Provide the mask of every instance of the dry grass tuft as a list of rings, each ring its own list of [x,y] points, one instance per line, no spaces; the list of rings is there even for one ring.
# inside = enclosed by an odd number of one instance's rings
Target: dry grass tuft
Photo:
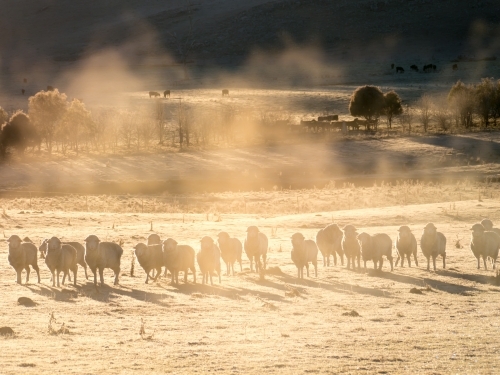
[[[58,329],[55,325],[58,324],[55,317],[54,313],[53,311],[50,315],[48,326],[48,331],[50,335],[69,334],[69,330],[70,329],[66,328],[64,321]]]
[[[300,297],[301,295],[300,291],[298,289],[291,286],[287,284],[284,285],[284,287],[288,290],[286,291],[285,292],[285,296],[290,297]]]
[[[346,312],[342,313],[342,316],[359,317],[361,315],[355,310],[351,310],[350,312]]]
[[[140,331],[139,333],[142,339],[145,340],[152,340],[154,337],[155,331],[150,335],[149,336],[146,334],[145,327],[145,322],[143,318],[141,318],[141,322]]]

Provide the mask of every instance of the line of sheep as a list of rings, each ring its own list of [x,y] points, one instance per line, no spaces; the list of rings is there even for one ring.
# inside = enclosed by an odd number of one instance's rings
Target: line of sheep
[[[84,268],[87,280],[87,265],[94,275],[94,284],[97,285],[97,272],[99,272],[101,286],[104,282],[103,272],[106,267],[112,269],[115,274],[115,286],[119,281],[120,264],[123,251],[121,246],[112,242],[101,242],[97,236],[91,235],[85,239],[85,247],[77,242],[62,242],[56,237],[44,240],[38,249],[27,237],[23,241],[17,234],[8,238],[9,248],[8,261],[17,273],[17,283],[21,284],[21,272],[26,269],[26,282],[29,282],[30,266],[35,270],[40,283],[40,275],[37,261],[39,252],[51,272],[53,286],[60,286],[59,277],[63,273],[62,285],[66,278],[71,282],[70,270],[73,274],[73,281],[76,286],[78,264]],[[385,256],[393,269],[393,243],[389,235],[382,233],[377,234],[359,233],[353,225],[347,225],[341,230],[337,224],[331,224],[318,231],[315,241],[306,239],[301,233],[294,233],[291,238],[292,247],[291,258],[297,269],[299,278],[303,278],[303,270],[305,266],[309,278],[309,264],[313,265],[317,277],[318,251],[323,255],[323,266],[329,266],[331,255],[336,266],[338,255],[343,266],[345,254],[348,269],[358,267],[362,257],[365,270],[367,261],[373,261],[375,269],[381,270]],[[250,262],[250,272],[254,263],[256,272],[265,272],[269,238],[254,225],[247,228],[247,235],[243,246],[240,240],[230,237],[227,232],[219,232],[217,243],[209,236],[203,237],[200,242],[200,250],[196,255],[196,259],[203,277],[202,283],[213,283],[212,277],[215,273],[221,283],[221,257],[226,265],[227,275],[234,274],[234,264],[238,262],[242,271],[242,254],[243,248]],[[156,233],[148,237],[147,243],[139,243],[134,247],[137,260],[146,273],[146,284],[152,278],[155,282],[165,266],[164,276],[169,271],[171,275],[171,282],[178,284],[179,272],[184,272],[184,280],[186,284],[189,271],[193,274],[193,282],[196,282],[195,251],[191,246],[178,244],[172,237],[163,241]],[[479,270],[481,257],[486,270],[489,257],[494,269],[500,246],[500,229],[493,228],[491,220],[485,219],[480,223],[474,224],[471,228],[472,233],[470,247],[477,260]],[[432,223],[428,223],[423,230],[420,243],[421,250],[427,261],[427,270],[429,270],[431,258],[436,271],[436,258],[441,255],[444,269],[446,265],[446,238]],[[400,261],[403,268],[406,257],[409,268],[412,256],[418,267],[416,238],[408,226],[400,226],[395,245],[397,252],[396,267]]]

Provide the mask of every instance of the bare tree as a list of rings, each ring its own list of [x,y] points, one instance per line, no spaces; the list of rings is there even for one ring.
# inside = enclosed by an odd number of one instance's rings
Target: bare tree
[[[417,106],[417,114],[420,121],[424,129],[424,132],[427,132],[430,122],[432,115],[432,98],[425,94],[419,99]]]

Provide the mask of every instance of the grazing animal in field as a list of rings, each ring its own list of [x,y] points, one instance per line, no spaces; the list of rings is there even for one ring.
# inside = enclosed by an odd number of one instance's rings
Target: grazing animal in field
[[[498,256],[500,245],[500,235],[492,231],[487,231],[483,225],[478,223],[471,226],[471,239],[470,248],[477,260],[477,268],[480,269],[480,259],[482,256],[485,270],[487,270],[487,257],[491,260],[493,269],[497,268],[496,267],[496,260]]]
[[[56,89],[52,86],[48,85],[46,91],[53,91]]]
[[[57,287],[60,287],[59,278],[59,274],[63,272],[62,284],[64,285],[66,276],[69,276],[69,271],[73,271],[74,279],[73,281],[75,286],[77,282],[77,251],[73,246],[64,244],[56,237],[51,237],[47,243],[47,252],[45,258],[45,262],[51,272],[53,285],[55,287],[57,278]]]
[[[316,236],[316,242],[318,247],[322,254],[324,266],[330,266],[330,255],[333,255],[334,265],[338,264],[336,254],[338,254],[342,265],[344,265],[344,255],[341,243],[343,235],[342,231],[337,224],[330,224],[324,228],[319,230]]]
[[[154,233],[148,236],[147,243],[148,247],[150,245],[162,245],[162,241],[159,235]],[[153,268],[152,273],[152,277],[155,277],[154,271],[156,271]],[[165,267],[165,271],[164,275],[166,278],[167,274],[167,270]]]
[[[151,277],[155,282],[161,273],[161,269],[164,264],[164,261],[162,249],[162,245],[160,244],[147,245],[143,243],[139,243],[134,247],[135,251],[135,254],[139,264],[143,268],[147,275],[147,276],[145,281],[146,285]],[[156,270],[156,276],[150,276],[150,272],[153,270]]]
[[[398,230],[398,235],[396,241],[396,247],[398,255],[395,265],[397,266],[400,259],[401,259],[401,267],[403,267],[405,258],[406,257],[408,262],[408,266],[411,267],[411,255],[413,255],[415,263],[418,268],[417,251],[417,242],[415,237],[408,226],[401,226]]]
[[[20,90],[22,91],[22,95],[26,94],[25,93],[25,89]]]
[[[416,72],[420,71],[419,70],[417,65],[412,65],[411,64],[410,69]]]
[[[78,242],[62,242],[63,245],[67,244],[73,247],[77,252],[77,264],[81,265],[84,269],[86,279],[88,280],[87,265],[85,261],[85,247]],[[48,243],[48,239],[42,240],[42,242],[38,249],[39,249],[41,259],[45,259],[47,252]],[[71,277],[69,273],[68,276],[70,283],[71,281]]]
[[[229,90],[227,89],[223,89],[222,92],[222,96],[229,96]]]
[[[434,71],[435,72],[437,68],[436,65],[432,64],[428,64],[423,67],[423,71],[427,73],[430,72]]]
[[[437,256],[441,255],[443,259],[443,268],[445,268],[446,254],[446,238],[443,233],[437,231],[437,229],[433,223],[428,223],[424,228],[421,239],[420,246],[424,255],[427,260],[427,270],[431,269],[430,268],[430,257],[433,261],[433,267],[436,271],[436,260]]]
[[[213,285],[212,276],[213,272],[217,272],[219,279],[219,283],[221,283],[221,275],[220,254],[220,250],[211,237],[206,236],[201,239],[201,248],[197,255],[197,261],[203,276],[202,284],[208,283],[208,278],[210,278],[211,285]]]
[[[154,91],[150,91],[149,94],[150,99],[152,97],[156,97],[154,98],[158,97],[158,98],[160,97],[160,93]]]
[[[291,238],[292,245],[291,258],[294,264],[296,265],[298,273],[298,278],[303,278],[303,268],[306,267],[307,277],[309,277],[309,263],[313,264],[315,271],[315,277],[317,277],[317,262],[318,248],[315,242],[311,240],[305,240],[304,236],[300,233],[294,233]]]
[[[193,272],[193,282],[196,283],[195,255],[195,251],[191,246],[185,245],[178,245],[177,241],[169,238],[163,242],[163,246],[164,264],[171,274],[171,283],[175,283],[178,284],[178,277],[180,271],[184,272],[184,283],[187,283],[187,278],[189,269]]]
[[[221,253],[221,256],[226,265],[227,271],[227,275],[230,275],[232,269],[232,274],[234,277],[234,264],[237,260],[240,265],[240,271],[242,271],[242,244],[240,240],[236,238],[231,238],[227,232],[220,232],[218,235],[218,242]]]
[[[349,269],[352,261],[352,268],[355,269],[355,261],[357,258],[358,268],[360,270],[360,245],[357,236],[358,234],[355,227],[352,225],[346,225],[343,229],[343,235],[341,243],[343,251],[347,259],[347,269]]]
[[[366,270],[366,261],[372,260],[374,264],[374,269],[377,269],[377,263],[378,265],[378,270],[382,270],[383,260],[383,256],[386,256],[390,263],[391,267],[391,271],[393,271],[392,242],[391,238],[385,233],[371,235],[367,233],[363,232],[358,235],[357,238],[360,244],[361,250],[361,255],[363,259],[364,263],[364,267]]]
[[[268,245],[268,240],[267,236],[263,233],[255,226],[251,226],[247,228],[247,236],[244,243],[244,249],[247,256],[250,261],[250,270],[253,271],[253,262],[255,261],[256,272],[259,272],[261,268],[266,269],[266,264]],[[262,258],[263,265],[260,263]]]
[[[325,121],[338,121],[338,115],[329,115],[327,116],[319,116],[318,118],[318,122]]]
[[[396,66],[396,73],[404,73],[404,71],[405,71],[403,67],[398,66],[397,68]]]
[[[458,64],[454,63],[456,64],[453,64],[452,69],[454,71],[458,70]]]
[[[165,90],[163,93],[165,99],[167,96],[170,98],[170,90]]]
[[[483,219],[481,222],[481,223],[484,227],[486,231],[491,231],[496,233],[500,235],[500,229],[498,228],[493,228],[493,224],[491,220],[487,219]]]
[[[121,258],[123,254],[123,250],[121,246],[112,242],[101,242],[97,236],[93,235],[89,235],[85,240],[86,244],[85,260],[94,275],[94,284],[97,285],[97,272],[99,272],[101,286],[104,284],[104,279],[103,272],[105,268],[113,269],[115,276],[114,284],[117,285],[119,281],[119,277]]]
[[[40,283],[40,277],[39,268],[37,262],[37,250],[35,245],[30,242],[23,242],[20,237],[16,235],[12,235],[7,241],[9,244],[9,251],[8,260],[10,265],[15,269],[17,276],[17,283],[22,284],[21,277],[22,271],[26,269],[26,284],[29,280],[30,270],[30,266],[36,271],[38,278],[38,283]]]

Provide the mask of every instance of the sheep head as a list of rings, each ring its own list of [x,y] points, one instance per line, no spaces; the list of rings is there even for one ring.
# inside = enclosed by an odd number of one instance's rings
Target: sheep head
[[[157,234],[152,234],[148,236],[148,240],[147,244],[149,245],[160,244],[162,243],[159,235]]]
[[[6,241],[9,242],[9,249],[18,249],[21,245],[22,241],[20,237],[16,235],[13,235]]]
[[[347,237],[355,237],[357,236],[357,232],[356,228],[352,225],[346,225],[343,229],[344,235]]]
[[[44,239],[38,249],[39,249],[40,254],[40,258],[43,259],[44,259],[47,252],[48,244],[48,239]]]
[[[304,245],[305,237],[300,233],[294,233],[291,237],[291,239],[292,245],[294,249],[302,249]]]
[[[406,238],[410,237],[412,233],[409,227],[407,226],[401,226],[398,230],[399,234],[399,238],[403,239]]]
[[[100,241],[98,237],[94,235],[90,235],[84,240],[86,243],[86,249],[89,250],[95,250],[97,249],[100,242]]]
[[[470,229],[472,233],[472,236],[474,239],[483,237],[485,231],[485,227],[481,224],[479,223],[475,223]]]
[[[493,224],[491,220],[487,219],[483,219],[480,224],[483,226],[486,231],[491,231],[493,228]]]
[[[200,242],[201,244],[201,250],[212,250],[214,245],[214,242],[212,238],[208,236],[204,236],[201,240]]]
[[[437,234],[437,229],[433,223],[428,223],[424,228],[423,233],[424,235],[429,236],[436,236]]]
[[[218,239],[219,245],[221,244],[225,244],[230,238],[229,234],[226,232],[220,232],[218,235]]]
[[[255,226],[249,226],[247,229],[247,238],[249,239],[254,238],[258,238],[259,229]]]
[[[47,243],[47,252],[53,251],[54,250],[58,250],[60,249],[62,244],[60,240],[56,237],[55,236],[51,238],[50,238]]]
[[[166,239],[168,240],[163,241],[163,250],[166,252],[174,251],[176,249],[178,242],[171,238]]]

